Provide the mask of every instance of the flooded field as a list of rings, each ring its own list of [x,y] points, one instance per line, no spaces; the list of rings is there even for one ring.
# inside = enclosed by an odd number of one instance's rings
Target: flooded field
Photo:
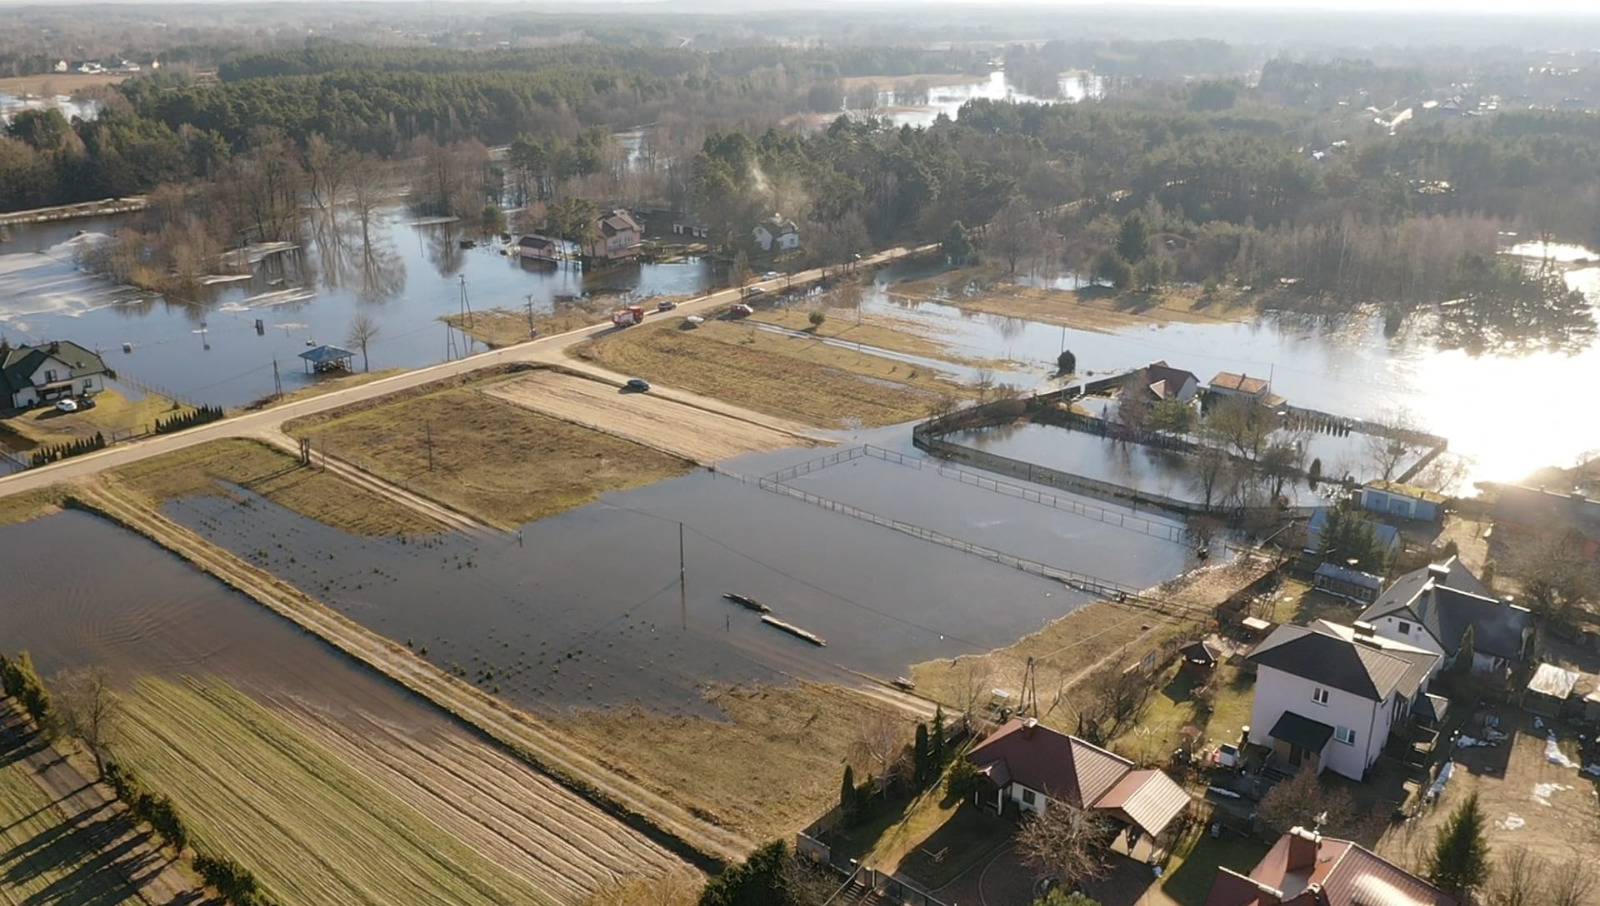
[[[454,536],[383,540],[350,537],[257,499],[242,504],[217,497],[169,502],[166,513],[212,540],[294,582],[347,615],[517,704],[535,710],[638,704],[657,710],[708,713],[699,692],[703,684],[806,678],[854,683],[858,672],[891,679],[918,661],[996,648],[1076,608],[1084,599],[1060,585],[760,489],[752,484],[705,472],[602,498],[601,502],[523,527],[522,533],[475,541]],[[1151,585],[1172,577],[1184,564],[1186,551],[1169,541],[1131,532],[1105,532],[1075,516],[963,488],[925,472],[878,464],[886,471],[862,484],[843,471],[829,478],[829,493],[871,506],[899,499],[950,499],[961,515],[940,521],[932,508],[906,511],[940,530],[1130,584]],[[768,602],[779,617],[825,637],[827,648],[818,648],[759,624],[755,615],[721,598],[731,590]],[[807,457],[790,451],[735,461],[753,471]],[[686,581],[686,604],[679,604],[680,522]]]
[[[467,304],[474,309],[503,308],[550,312],[585,294],[677,295],[698,293],[709,286],[710,263],[699,261],[626,265],[585,274],[575,268],[531,265],[499,254],[498,239],[464,250],[459,242],[468,235],[456,222],[414,225],[402,207],[385,209],[370,261],[352,237],[318,239],[309,228],[306,248],[269,257],[254,267],[251,279],[214,285],[214,298],[187,303],[117,287],[76,267],[77,232],[110,233],[119,227],[114,217],[15,228],[10,242],[0,244],[0,332],[14,343],[66,337],[107,354],[107,364],[137,381],[187,399],[227,406],[243,405],[272,392],[275,359],[289,392],[311,381],[297,356],[313,343],[344,344],[353,315],[360,310],[374,315],[381,328],[371,347],[371,368],[420,367],[481,350],[483,346],[444,325],[437,318],[462,311],[462,277],[466,281]]]
[[[1099,99],[1105,95],[1104,78],[1085,73],[1065,73],[1059,81],[1059,96],[1055,98],[1035,97],[1019,90],[1008,82],[1003,72],[996,71],[967,83],[929,86],[925,103],[911,103],[905,93],[888,90],[878,92],[877,104],[886,111],[884,115],[896,126],[928,127],[941,116],[956,120],[960,107],[972,100],[1007,100],[1020,103],[1080,102],[1087,99]]]

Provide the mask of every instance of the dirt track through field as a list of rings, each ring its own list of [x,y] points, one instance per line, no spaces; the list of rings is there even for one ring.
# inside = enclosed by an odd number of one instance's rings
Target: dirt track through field
[[[560,904],[576,903],[602,884],[629,877],[658,876],[685,870],[681,861],[561,786],[496,751],[452,732],[420,738],[375,721],[291,706],[285,714],[298,728],[360,773],[397,796],[495,864],[532,883]]]
[[[804,443],[803,438],[775,428],[681,403],[662,393],[625,393],[610,384],[554,372],[542,371],[486,387],[483,392],[510,403],[680,456],[705,465],[748,452],[778,449]]]

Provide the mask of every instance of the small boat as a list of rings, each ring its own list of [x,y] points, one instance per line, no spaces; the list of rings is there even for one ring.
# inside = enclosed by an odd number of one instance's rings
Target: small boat
[[[724,593],[723,597],[740,605],[752,611],[765,614],[772,612],[770,607],[746,595],[731,592]]]

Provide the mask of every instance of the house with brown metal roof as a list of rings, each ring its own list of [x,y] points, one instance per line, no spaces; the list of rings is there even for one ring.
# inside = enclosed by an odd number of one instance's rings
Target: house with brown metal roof
[[[1150,393],[1156,400],[1166,400],[1173,399],[1186,402],[1194,399],[1200,387],[1197,376],[1188,371],[1172,367],[1163,360],[1152,363],[1143,369],[1144,382]]]
[[[1207,387],[1208,392],[1217,397],[1238,397],[1264,402],[1270,392],[1270,381],[1240,373],[1220,372],[1213,377]]]
[[[1008,802],[1021,811],[1043,815],[1051,802],[1104,812],[1125,826],[1156,837],[1190,804],[1189,794],[1166,774],[1152,770],[1135,770],[1133,762],[1083,740],[1040,725],[1035,719],[1013,718],[971,750],[967,758],[989,782],[975,796],[976,803],[1003,813]]]
[[[1297,827],[1282,836],[1247,876],[1220,866],[1203,906],[1457,906],[1452,898],[1420,878],[1351,841],[1331,838]]]
[[[625,210],[615,209],[598,216],[597,225],[598,239],[584,247],[584,253],[587,258],[615,261],[637,257],[641,247],[641,229],[636,220]]]

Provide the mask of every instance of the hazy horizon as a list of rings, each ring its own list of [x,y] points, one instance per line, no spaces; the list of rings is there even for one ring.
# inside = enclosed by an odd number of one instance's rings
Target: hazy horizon
[[[730,17],[782,9],[844,7],[854,11],[889,6],[992,7],[1001,8],[1034,7],[1100,9],[1119,11],[1134,7],[1155,11],[1228,13],[1245,12],[1288,16],[1298,13],[1357,13],[1382,12],[1397,16],[1444,13],[1517,17],[1563,15],[1600,16],[1600,5],[1591,0],[1530,0],[1510,6],[1503,0],[1410,0],[1402,10],[1386,0],[1303,0],[1288,7],[1280,0],[1229,0],[1223,4],[1204,0],[1124,0],[1113,5],[1102,0],[871,0],[865,3],[830,0],[777,0],[756,10],[716,11]],[[588,0],[582,4],[563,0],[333,0],[271,0],[273,4],[288,3],[340,6],[419,6],[428,5],[507,6],[556,12],[574,12],[599,4],[613,6],[682,6],[704,16],[703,0]],[[268,0],[53,0],[48,5],[36,2],[0,2],[0,8],[120,5],[125,6],[265,6]],[[1374,22],[1374,29],[1381,29],[1382,22]]]

